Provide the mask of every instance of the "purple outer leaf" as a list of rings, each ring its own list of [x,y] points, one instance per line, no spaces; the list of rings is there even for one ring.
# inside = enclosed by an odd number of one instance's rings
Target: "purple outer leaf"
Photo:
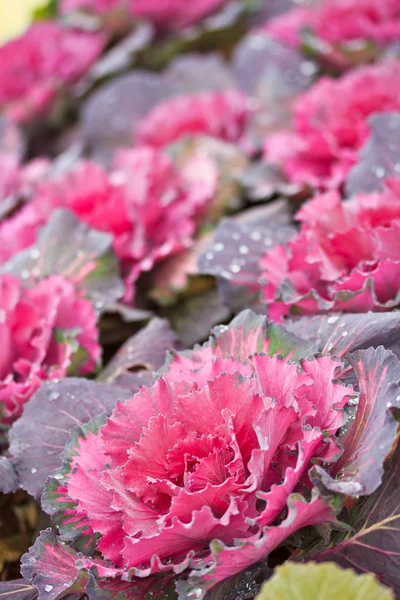
[[[260,262],[265,253],[275,245],[286,243],[295,233],[294,228],[287,226],[275,227],[271,219],[268,225],[259,219],[258,223],[242,224],[231,218],[222,220],[215,233],[214,242],[199,259],[198,264],[201,273],[212,275],[220,279],[227,281],[230,285],[222,288],[223,298],[224,303],[235,309],[239,309],[237,298],[231,296],[235,286],[240,286],[242,293],[240,297],[242,308],[249,305],[249,299],[252,304],[258,296],[261,288],[260,283]]]
[[[110,414],[117,402],[127,400],[131,395],[128,391],[121,388],[77,378],[67,378],[58,382],[45,382],[26,405],[22,416],[12,427],[9,434],[11,459],[19,477],[20,486],[34,496],[39,497],[46,479],[54,470],[62,465],[61,453],[73,430],[78,425],[83,425],[96,416],[102,414]]]
[[[136,71],[136,72],[121,76],[101,87],[100,91],[92,94],[88,101],[84,104],[81,119],[84,140],[88,146],[91,158],[107,163],[117,146],[131,146],[133,139],[134,125],[154,106],[163,99],[173,95],[173,88],[168,83],[164,86],[161,78],[156,74],[144,71]]]
[[[23,555],[21,561],[21,575],[39,591],[38,600],[58,600],[66,597],[78,599],[84,593],[89,576],[87,570],[76,567],[77,553],[62,542],[50,528],[41,532],[29,552]],[[72,597],[67,595],[73,593]]]
[[[36,600],[38,597],[38,590],[23,579],[6,582],[0,582],[0,600]],[[74,594],[76,593],[71,594],[62,595],[63,600],[84,600],[85,596],[80,593]],[[46,593],[46,598],[48,597]]]
[[[331,473],[336,479],[329,475],[319,467],[315,467],[324,485],[332,491],[352,496],[369,495],[378,488],[382,480],[384,462],[396,442],[398,426],[392,412],[400,412],[400,362],[394,354],[381,346],[376,349],[360,350],[348,356],[348,360],[357,375],[359,388],[359,397],[357,410],[354,420],[341,440],[344,450],[338,461],[334,464]]]
[[[256,31],[247,35],[242,41],[235,52],[233,60],[233,68],[237,81],[237,85],[249,95],[256,98],[259,104],[248,129],[248,137],[257,147],[262,144],[265,136],[269,131],[282,127],[287,127],[291,117],[291,104],[298,93],[305,90],[311,83],[317,71],[315,64],[302,56],[296,49],[290,48],[271,38],[264,32]]]
[[[0,582],[0,600],[35,600],[38,595],[37,589],[30,585],[22,579],[18,580],[6,582]]]
[[[84,139],[93,158],[107,163],[117,146],[132,146],[135,127],[144,116],[160,102],[177,95],[210,89],[224,89],[236,86],[228,68],[218,56],[205,56],[193,54],[178,58],[161,75],[148,71],[139,71],[118,77],[93,94],[84,106],[81,118]]]
[[[100,375],[98,379],[107,383],[112,383],[128,389],[135,394],[141,385],[150,385],[154,380],[154,372],[160,369],[165,361],[167,350],[180,349],[182,345],[175,332],[171,329],[167,320],[155,318],[144,328],[127,340]]]
[[[137,54],[151,43],[154,36],[154,28],[150,23],[142,22],[137,25],[132,32],[121,41],[115,45],[98,60],[91,69],[84,82],[79,83],[79,89],[80,93],[86,93],[91,86],[103,78],[115,77],[119,73],[131,67],[135,60]]]
[[[272,110],[282,110],[274,104],[279,100],[292,96],[305,89],[310,85],[312,78],[316,73],[316,68],[314,64],[308,61],[296,50],[288,47],[273,39],[263,32],[254,32],[248,34],[241,42],[236,49],[233,60],[233,70],[240,88],[250,95],[258,95],[261,80],[268,86],[268,96],[260,98],[268,103],[266,107]]]
[[[18,481],[18,477],[13,465],[10,459],[4,456],[0,456],[0,491],[4,493],[9,493],[14,492],[19,488]]]
[[[347,353],[382,345],[388,350],[391,350],[400,360],[400,312],[388,312],[386,313],[369,313],[321,315],[312,317],[305,316],[295,320],[289,320],[285,322],[285,328],[294,333],[303,339],[313,341],[322,354],[330,353],[341,358]]]
[[[368,572],[375,573],[383,583],[393,588],[397,599],[400,594],[400,447],[398,447],[385,471],[382,484],[375,493],[357,504],[350,512],[349,524],[354,528],[345,538],[335,537],[332,543],[333,547],[313,557],[317,560],[334,560],[346,569],[350,567],[361,573]]]
[[[188,300],[181,303],[171,309],[167,314],[169,320],[172,326],[179,336],[185,346],[190,346],[207,338],[209,332],[212,327],[219,323],[224,322],[230,317],[230,311],[222,303],[217,290],[214,287],[201,294],[189,297]]]
[[[346,184],[346,192],[348,196],[358,193],[370,193],[374,191],[381,191],[384,187],[384,179],[400,176],[400,112],[391,112],[393,113],[375,114],[369,120],[371,133],[370,137],[360,152],[360,159],[358,164],[353,167],[349,173]]]
[[[116,302],[124,294],[124,287],[119,274],[118,261],[112,249],[112,235],[91,228],[76,218],[74,214],[64,209],[59,209],[50,218],[48,223],[41,231],[36,245],[16,255],[0,269],[21,278],[28,284],[32,285],[38,281],[50,275],[57,274],[73,281],[91,299],[98,310],[105,310],[108,304]]]

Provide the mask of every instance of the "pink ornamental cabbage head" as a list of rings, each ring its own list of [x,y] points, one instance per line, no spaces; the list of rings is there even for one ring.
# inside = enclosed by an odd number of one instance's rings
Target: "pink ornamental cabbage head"
[[[400,305],[400,180],[388,181],[385,191],[366,195],[357,195],[343,203],[338,192],[333,191],[317,196],[302,207],[297,216],[301,223],[300,233],[286,245],[276,246],[265,254],[261,262],[263,293],[270,317],[276,320],[290,313],[296,314],[300,313],[313,314],[328,311],[362,312],[387,310]]]
[[[0,47],[0,109],[6,111],[16,122],[26,122],[37,116],[42,116],[50,109],[59,94],[81,78],[98,57],[103,49],[105,40],[102,34],[76,30],[67,28],[55,22],[36,22],[20,37],[11,41]]]
[[[23,406],[39,387],[41,381],[63,377],[68,373],[82,374],[93,372],[100,359],[101,350],[98,340],[97,319],[91,303],[79,294],[71,283],[58,276],[54,276],[44,280],[32,288],[24,288],[21,281],[9,275],[1,275],[0,280],[0,337],[2,344],[0,367],[0,423],[9,425],[21,414]]]
[[[300,96],[294,104],[292,129],[278,132],[267,137],[265,144],[265,159],[280,166],[290,181],[325,189],[341,185],[350,169],[357,161],[360,148],[368,138],[370,133],[368,118],[375,113],[383,113],[400,110],[400,60],[390,59],[377,64],[356,69],[336,80],[324,76],[309,90]]]
[[[0,225],[0,259],[4,262],[17,252],[32,245],[36,240],[39,228],[45,224],[53,211],[61,207],[71,210],[78,218],[96,229],[110,233],[114,238],[113,245],[120,262],[122,272],[127,284],[127,299],[132,299],[133,285],[141,272],[150,270],[156,262],[190,246],[198,218],[213,198],[216,183],[215,178],[184,177],[175,168],[167,156],[149,147],[142,147],[134,150],[120,151],[115,157],[113,170],[109,173],[97,164],[84,160],[69,172],[54,180],[49,179],[39,185],[33,200],[17,214]]]
[[[368,41],[381,45],[397,41],[400,37],[400,3],[396,0],[323,0],[314,7],[297,7],[267,22],[264,28],[271,36],[280,41],[294,47],[301,47],[303,31],[308,30],[320,39],[329,43],[336,44],[351,42]]]
[[[131,0],[131,10],[135,17],[147,19],[152,22],[161,29],[170,28],[176,29],[194,24],[204,18],[210,15],[222,6],[228,0],[196,0],[195,2],[184,0]]]
[[[179,96],[160,103],[142,120],[137,129],[137,142],[144,144],[148,144],[155,147],[162,147],[179,140],[184,137],[198,135],[204,135],[221,139],[230,142],[238,142],[243,134],[249,115],[249,104],[247,98],[242,92],[233,90],[225,91],[209,91],[187,96]]]
[[[179,28],[191,25],[211,14],[221,7],[228,0],[196,0],[195,2],[184,0],[62,0],[61,7],[62,12],[66,14],[74,10],[86,10],[96,14],[104,15],[116,11],[128,11],[133,18],[147,20],[151,22],[158,28],[162,29]]]
[[[267,355],[274,352],[263,325],[264,319],[253,315],[249,321],[222,329],[217,340],[192,352],[175,355],[162,376],[151,388],[143,388],[126,403],[119,403],[106,423],[99,428],[98,418],[72,441],[64,467],[49,483],[43,498],[45,509],[55,516],[62,537],[75,543],[88,556],[79,561],[80,566],[95,569],[100,580],[132,580],[132,594],[157,589],[162,575],[166,578],[193,568],[201,574],[207,588],[264,558],[296,530],[304,526],[336,520],[331,502],[314,491],[307,474],[314,460],[323,465],[341,454],[334,435],[344,422],[343,408],[348,400],[349,389],[333,380],[340,364],[328,356],[307,360],[300,365],[287,358]],[[102,558],[90,558],[96,547]]]

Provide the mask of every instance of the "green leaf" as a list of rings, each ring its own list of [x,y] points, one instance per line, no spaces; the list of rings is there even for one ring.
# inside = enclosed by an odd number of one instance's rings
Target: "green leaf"
[[[274,575],[263,587],[256,600],[316,600],[375,600],[394,600],[394,595],[390,589],[380,584],[372,574],[358,575],[351,569],[343,569],[332,563],[319,564],[313,563],[299,564],[289,562],[277,568]]]

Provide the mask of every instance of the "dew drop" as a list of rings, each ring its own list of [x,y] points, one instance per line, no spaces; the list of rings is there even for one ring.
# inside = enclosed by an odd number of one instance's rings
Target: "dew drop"
[[[29,278],[30,274],[28,270],[24,269],[25,270],[22,270],[21,274],[21,278],[25,280]]]
[[[249,248],[245,245],[241,245],[239,248],[239,252],[244,255],[249,253]]]
[[[264,245],[268,247],[271,247],[273,243],[272,239],[267,237],[267,238],[264,239]]]
[[[197,600],[202,598],[203,593],[201,588],[195,588],[187,594],[188,598],[191,599]]]
[[[33,474],[37,473],[37,468],[33,467],[31,470],[32,475]]]
[[[205,258],[208,260],[212,260],[214,258],[214,254],[212,252],[208,252],[207,254],[206,252]]]
[[[303,61],[300,66],[301,71],[304,75],[309,76],[314,75],[316,71],[316,67],[313,62],[309,61]]]
[[[235,231],[232,235],[232,239],[237,241],[238,240],[239,240],[241,236],[240,237],[240,233],[236,232]]]
[[[30,256],[32,259],[36,259],[39,258],[40,254],[40,252],[38,248],[33,248],[30,252]]]
[[[54,391],[50,393],[49,398],[50,401],[54,401],[60,398],[60,393]]]
[[[328,324],[334,324],[338,321],[339,317],[340,316],[332,316],[328,318],[327,321]]]
[[[44,587],[45,592],[51,592],[53,590],[53,586],[49,584],[46,584]]]
[[[399,402],[400,402],[400,396],[399,394],[396,398],[396,401]]]
[[[230,270],[234,273],[236,273],[240,272],[241,268],[239,264],[238,264],[235,263],[230,266]]]
[[[219,242],[214,245],[214,250],[218,252],[222,251],[223,249],[224,251],[224,247],[225,247],[223,243],[221,242]]]
[[[255,241],[260,241],[262,236],[261,237],[261,233],[257,231],[255,231],[250,234],[251,239],[253,239]]]
[[[380,179],[384,178],[385,176],[385,170],[383,167],[379,166],[378,166],[374,168],[374,172],[376,176]]]
[[[342,337],[346,337],[348,334],[348,332],[347,331],[343,331],[342,333]]]
[[[259,35],[254,35],[249,37],[249,46],[255,50],[262,49],[266,46],[266,40],[265,36]]]
[[[386,403],[386,407],[388,408],[392,407],[392,403],[390,401]]]

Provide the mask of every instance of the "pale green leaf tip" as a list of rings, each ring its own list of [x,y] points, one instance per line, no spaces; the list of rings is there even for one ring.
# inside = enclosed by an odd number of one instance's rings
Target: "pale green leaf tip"
[[[391,589],[381,584],[373,574],[357,575],[353,569],[343,569],[334,563],[312,563],[302,564],[287,562],[286,564],[277,568],[274,575],[264,584],[256,600],[308,600],[357,600],[396,600]]]

